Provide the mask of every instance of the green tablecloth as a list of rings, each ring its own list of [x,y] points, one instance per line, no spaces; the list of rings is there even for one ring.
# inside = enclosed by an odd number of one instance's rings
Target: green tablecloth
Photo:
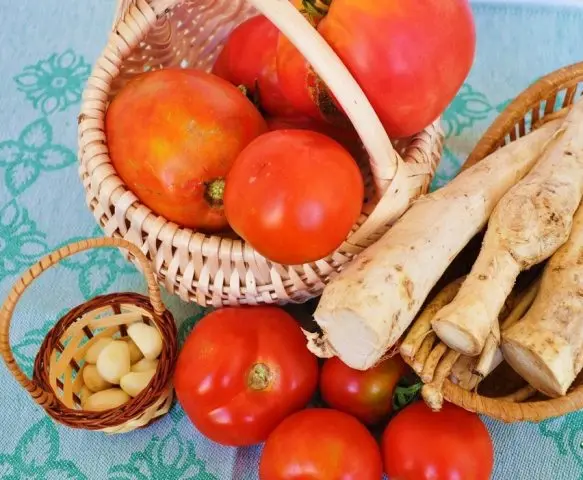
[[[0,297],[4,297],[17,275],[43,254],[71,240],[100,234],[86,206],[76,166],[76,117],[83,85],[97,56],[104,44],[114,9],[113,0],[0,0],[1,27],[0,32],[0,223]],[[153,427],[118,437],[73,430],[52,423],[0,365],[0,479],[146,479],[167,480],[190,479],[255,479],[260,448],[234,449],[216,446],[196,432],[178,407]],[[434,185],[444,184],[456,171],[485,128],[512,97],[540,75],[580,59],[583,42],[583,8],[575,6],[582,2],[549,0],[547,7],[539,2],[474,2],[478,31],[478,55],[471,75],[443,119],[448,145]],[[144,290],[144,282],[116,251],[100,250],[77,256],[47,273],[27,292],[18,308],[10,337],[18,362],[30,374],[34,357],[43,337],[60,312],[95,295],[109,291]],[[539,424],[505,425],[485,419],[494,440],[496,462],[494,479],[583,479],[583,413],[578,413]],[[186,305],[166,295],[167,302],[180,325],[180,335],[183,339],[203,310],[194,305]]]

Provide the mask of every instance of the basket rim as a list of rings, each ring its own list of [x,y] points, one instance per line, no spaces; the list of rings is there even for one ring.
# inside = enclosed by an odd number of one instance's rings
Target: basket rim
[[[557,95],[562,89],[583,85],[583,61],[560,68],[542,77],[520,93],[516,97],[494,121],[476,145],[464,165],[464,169],[475,164],[503,145],[508,135],[516,134],[516,124],[540,105],[542,100],[547,100],[543,116],[550,115],[556,111]],[[583,407],[583,385],[574,386],[565,396],[537,401],[515,402],[485,396],[478,393],[465,390],[446,378],[443,388],[444,397],[448,401],[468,410],[509,423],[524,421],[538,422],[550,418],[561,416],[579,410]],[[573,102],[576,92],[575,88],[565,100],[565,104]],[[533,122],[532,129],[537,129],[541,125]],[[509,140],[514,141],[516,137]]]

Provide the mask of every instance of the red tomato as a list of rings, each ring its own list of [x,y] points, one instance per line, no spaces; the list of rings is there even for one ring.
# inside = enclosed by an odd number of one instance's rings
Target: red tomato
[[[205,72],[189,69],[164,69],[143,74],[129,82],[113,100],[107,111],[105,125],[106,137],[112,163],[119,176],[142,202],[156,213],[182,226],[211,231],[219,230],[227,226],[222,201],[224,179],[236,157],[248,143],[267,129],[266,123],[254,106],[238,89],[224,80]]]
[[[377,443],[368,430],[353,417],[339,411],[328,409],[307,409],[294,414],[283,421],[268,438],[261,456],[259,471],[260,480],[380,480],[382,473],[382,463],[381,456]]]
[[[391,413],[393,393],[398,382],[407,370],[406,365],[398,355],[382,362],[378,365],[366,371],[361,371],[353,369],[344,364],[339,358],[335,357],[326,360],[321,372],[320,385],[320,390],[324,401],[333,408],[349,413],[368,425],[373,425],[385,419]]]
[[[276,66],[276,50],[279,34],[279,30],[265,17],[260,15],[247,20],[234,29],[217,59],[213,68],[213,73],[236,85],[244,85],[251,94],[257,94],[260,105],[266,113],[276,115],[288,115],[293,113],[293,109],[282,93],[279,83]]]
[[[409,136],[422,130],[439,116],[453,99],[470,71],[475,53],[475,24],[468,0],[428,0],[421,2],[417,0],[333,0],[327,13],[317,24],[317,30],[337,54],[356,79],[374,108],[389,135],[396,138]],[[304,105],[307,85],[299,80],[298,69],[303,59],[297,50],[293,59],[291,52],[280,60],[278,47],[278,73],[283,91],[295,107]],[[304,102],[300,102],[288,92],[288,84],[293,82],[296,89],[303,89]],[[318,90],[318,97],[311,97],[317,106],[320,98],[325,100],[331,96]],[[320,110],[328,108],[329,102],[325,101]],[[318,0],[306,0],[311,4]],[[321,8],[325,2],[317,2]]]
[[[270,432],[287,416],[305,406],[313,395],[317,386],[318,368],[317,359],[306,349],[306,341],[299,325],[290,315],[280,308],[268,306],[225,308],[213,312],[203,318],[189,335],[179,356],[174,377],[174,384],[178,400],[195,427],[210,439],[222,444],[234,446],[245,446],[265,441]]]
[[[345,239],[358,218],[362,207],[364,192],[362,176],[354,160],[342,146],[330,138],[316,132],[296,130],[282,130],[267,133],[259,137],[240,154],[227,177],[224,200],[226,214],[232,228],[261,254],[272,261],[285,264],[299,264],[318,260],[332,253]]]
[[[433,412],[424,402],[420,401],[407,407],[396,415],[383,434],[382,447],[386,473],[391,478],[402,480],[489,480],[493,467],[493,448],[488,431],[478,416],[452,404],[446,402],[440,412]]]

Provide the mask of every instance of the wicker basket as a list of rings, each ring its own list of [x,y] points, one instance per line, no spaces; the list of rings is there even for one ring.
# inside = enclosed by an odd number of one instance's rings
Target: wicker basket
[[[448,380],[443,383],[443,394],[445,399],[466,409],[506,422],[532,421],[536,422],[583,409],[583,378],[579,377],[566,396],[550,399],[538,393],[514,372],[504,361],[479,386],[478,391],[468,391]],[[540,79],[518,96],[492,124],[469,157],[464,169],[478,162],[502,146],[523,136],[552,118],[564,114],[563,108],[569,106],[583,94],[583,63],[578,63],[556,71]],[[520,310],[524,313],[534,299],[536,284],[531,284],[530,291],[521,302]],[[523,274],[537,277],[540,272],[540,264],[533,272]],[[462,258],[461,262],[466,268],[469,262],[467,258]],[[470,256],[474,254],[476,249],[474,244],[469,250]]]
[[[80,173],[86,193],[87,204],[106,235],[126,239],[138,245],[152,261],[159,279],[169,292],[179,295],[183,300],[211,306],[300,302],[319,295],[330,277],[366,247],[375,242],[406,209],[412,200],[427,191],[440,158],[442,149],[442,134],[438,120],[422,132],[409,139],[391,143],[378,118],[359,86],[329,46],[289,2],[269,0],[120,0],[112,34],[88,81],[79,118]],[[231,30],[258,11],[262,12],[296,45],[331,89],[356,129],[364,145],[362,166],[367,186],[367,202],[357,223],[344,243],[330,256],[314,263],[294,266],[276,264],[266,260],[242,240],[205,235],[179,226],[155,214],[138,200],[116,174],[109,159],[104,130],[104,116],[111,96],[128,79],[144,70],[178,66],[209,70]]]
[[[108,433],[124,433],[147,425],[169,411],[173,396],[173,390],[170,382],[177,354],[177,332],[173,317],[161,301],[159,288],[150,263],[136,246],[122,239],[98,238],[78,242],[64,247],[46,256],[22,275],[10,292],[0,312],[0,351],[9,370],[37,403],[55,420],[70,427],[91,430],[99,430]],[[19,299],[27,287],[43,272],[64,258],[82,251],[98,247],[118,247],[128,249],[142,268],[148,284],[149,298],[135,293],[123,293],[100,296],[72,309],[48,332],[35,359],[32,381],[23,373],[16,363],[9,344],[9,330],[14,310]],[[82,410],[81,405],[81,390],[83,386],[83,377],[80,372],[84,364],[84,356],[89,347],[99,339],[108,336],[125,337],[127,333],[126,326],[136,322],[142,322],[156,326],[162,335],[163,345],[156,372],[147,387],[135,397],[117,408],[99,412]]]

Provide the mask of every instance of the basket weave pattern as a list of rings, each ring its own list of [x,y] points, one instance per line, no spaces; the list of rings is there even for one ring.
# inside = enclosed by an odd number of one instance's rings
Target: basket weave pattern
[[[110,39],[88,82],[79,119],[80,173],[86,193],[86,201],[96,220],[108,236],[126,239],[139,246],[153,263],[158,278],[168,291],[186,300],[212,306],[250,304],[300,302],[319,295],[329,279],[357,254],[377,240],[406,209],[411,201],[427,191],[441,156],[443,134],[437,121],[415,137],[391,143],[363,92],[343,64],[320,36],[289,3],[270,0],[121,0]],[[330,256],[314,263],[296,266],[279,265],[266,260],[249,245],[238,239],[205,235],[179,226],[155,214],[138,200],[116,174],[109,159],[104,129],[104,117],[110,97],[131,77],[146,70],[178,66],[209,70],[232,29],[258,11],[263,12],[298,47],[333,92],[359,134],[364,145],[362,163],[368,200],[358,221],[346,241]]]
[[[70,427],[91,430],[99,430],[109,433],[124,433],[147,425],[169,411],[173,397],[173,393],[170,381],[177,354],[177,333],[173,315],[163,306],[158,285],[148,261],[135,246],[121,239],[104,238],[82,241],[62,248],[46,256],[24,274],[14,286],[0,312],[0,351],[10,371],[38,404],[55,420]],[[66,257],[91,248],[116,246],[130,250],[142,267],[148,282],[149,297],[133,293],[117,293],[96,297],[83,304],[72,309],[56,323],[46,336],[35,359],[32,381],[27,378],[16,363],[9,344],[9,328],[17,302],[27,287],[43,272]],[[81,390],[84,385],[81,372],[84,364],[84,356],[93,343],[103,337],[127,338],[127,327],[134,322],[143,322],[156,327],[163,338],[163,348],[159,358],[157,370],[149,384],[143,391],[120,407],[104,411],[86,411],[81,408]]]

